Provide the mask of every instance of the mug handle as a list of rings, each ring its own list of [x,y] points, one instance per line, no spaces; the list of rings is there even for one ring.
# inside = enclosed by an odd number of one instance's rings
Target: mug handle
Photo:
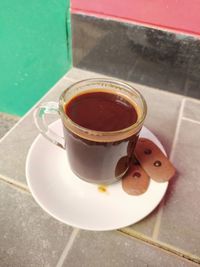
[[[36,126],[42,135],[51,142],[59,147],[63,149],[65,149],[65,145],[64,138],[58,135],[48,127],[48,125],[45,119],[45,117],[49,114],[55,114],[59,115],[60,114],[59,110],[59,106],[57,102],[45,102],[47,103],[42,103],[37,106],[35,110],[33,115],[34,117],[34,121]]]

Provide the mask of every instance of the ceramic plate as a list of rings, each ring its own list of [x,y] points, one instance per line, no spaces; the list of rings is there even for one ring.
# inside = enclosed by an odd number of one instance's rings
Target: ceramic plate
[[[26,161],[26,175],[29,188],[36,202],[49,214],[60,221],[69,225],[83,229],[92,230],[111,230],[121,228],[135,223],[139,221],[149,214],[159,204],[165,193],[169,182],[159,183],[151,180],[148,190],[143,194],[139,196],[130,196],[122,190],[121,182],[116,183],[106,187],[106,192],[100,192],[97,185],[91,184],[81,180],[72,172],[68,163],[65,151],[51,143],[39,134],[31,146]],[[140,136],[151,140],[160,147],[161,150],[166,154],[162,145],[154,134],[143,126]],[[51,124],[50,128],[62,136],[62,128],[61,121],[59,120]]]

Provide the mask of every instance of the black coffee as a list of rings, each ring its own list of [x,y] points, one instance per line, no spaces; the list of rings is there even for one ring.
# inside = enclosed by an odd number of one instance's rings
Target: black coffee
[[[88,129],[99,131],[115,131],[123,129],[128,127],[135,123],[137,120],[138,115],[133,105],[120,95],[110,93],[102,92],[92,92],[88,93],[79,95],[74,98],[66,105],[65,110],[66,113],[71,120],[79,125],[84,127]]]
[[[111,183],[115,180],[119,179],[126,171],[129,165],[138,137],[138,133],[137,133],[122,140],[105,142],[98,142],[98,140],[91,140],[85,136],[80,137],[66,128],[64,128],[65,137],[69,160],[72,170],[80,177],[88,181],[102,184],[107,183]],[[81,94],[71,99],[65,106],[65,113],[72,121],[80,126],[91,130],[107,132],[118,131],[126,128],[137,122],[138,114],[133,104],[126,98],[118,94],[98,91],[92,91],[92,92]]]

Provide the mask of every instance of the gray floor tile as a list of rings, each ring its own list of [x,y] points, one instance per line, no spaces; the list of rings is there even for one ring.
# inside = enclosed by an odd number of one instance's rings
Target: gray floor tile
[[[82,231],[78,236],[75,241],[73,246],[70,251],[63,265],[63,267],[121,267],[125,266],[129,267],[137,267],[150,266],[154,267],[158,266],[175,267],[188,267],[197,266],[197,265],[182,258],[166,252],[163,250],[146,244],[142,242],[117,232],[98,232],[100,233]]]
[[[159,139],[164,146],[168,155],[170,154],[172,144],[176,127],[179,110],[181,105],[182,97],[178,95],[174,94],[167,93],[144,86],[136,84],[132,84],[143,94],[147,102],[148,108],[148,114],[146,119],[145,126],[149,128]],[[132,230],[133,229],[139,232],[148,236],[152,236],[156,217],[158,208],[148,216],[140,222],[132,226]]]
[[[4,113],[0,113],[0,138],[1,138],[15,125],[20,118],[21,117],[11,115],[9,114]]]
[[[9,135],[4,138],[0,144],[0,159],[1,157],[0,166],[0,174],[18,181],[26,183],[25,174],[25,163],[27,154],[30,147],[33,141],[38,134],[38,131],[34,124],[33,119],[33,113],[32,111],[26,114],[19,124],[15,127],[14,131],[11,131]],[[56,101],[58,100],[58,97],[64,89],[73,82],[66,80],[64,77],[42,100],[42,102],[51,101],[53,100]]]
[[[147,236],[152,237],[153,233],[153,231],[156,219],[156,216],[159,208],[156,208],[154,211],[142,220],[135,224],[131,226],[127,227],[127,229],[133,230]]]
[[[159,138],[161,142],[165,147],[168,154],[170,153],[171,147],[173,140],[175,131],[180,108],[182,99],[182,96],[176,94],[165,92],[148,87],[135,84],[133,84],[143,95],[146,100],[148,108],[147,117],[145,122],[145,126],[146,126]]]
[[[29,194],[21,192],[3,182],[0,182],[0,258],[0,266],[5,267],[36,267],[41,266],[50,267],[54,267],[58,261],[68,240],[72,230],[72,228],[58,222],[41,210]]]
[[[162,217],[159,238],[160,240],[184,250],[199,257],[200,257],[200,211],[199,207],[200,199],[200,178],[199,180],[200,168],[199,162],[200,156],[200,125],[186,121],[182,121],[178,141],[175,148],[175,152],[173,161],[177,169],[178,175],[170,184]]]
[[[200,121],[200,101],[187,99],[185,103],[184,111],[183,112],[183,116],[194,120]]]
[[[178,116],[181,104],[182,98],[181,96],[174,94],[167,93],[147,87],[135,84],[133,84],[143,95],[147,101],[148,109],[148,114],[146,119],[145,126],[149,128],[159,139],[164,146],[168,155],[170,154],[172,144],[176,127],[177,121]],[[158,208],[148,216],[140,222],[132,226],[133,229],[140,232],[145,235],[152,236],[155,221]]]

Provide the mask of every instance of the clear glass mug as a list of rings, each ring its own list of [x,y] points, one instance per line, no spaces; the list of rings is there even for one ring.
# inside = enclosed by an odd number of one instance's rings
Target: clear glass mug
[[[80,81],[68,87],[61,95],[59,99],[59,103],[53,102],[41,103],[36,109],[34,113],[35,124],[44,137],[56,145],[66,150],[68,161],[73,172],[80,178],[88,182],[99,184],[109,184],[118,181],[126,173],[130,166],[134,151],[135,146],[138,139],[139,133],[143,125],[147,112],[147,105],[142,95],[134,88],[130,85],[119,81],[107,79],[97,79],[99,78]],[[106,132],[90,130],[77,124],[70,119],[65,112],[65,106],[71,99],[80,94],[90,92],[99,91],[118,94],[127,98],[137,107],[138,118],[137,122],[127,128],[117,131]],[[45,119],[48,114],[55,114],[55,113],[59,115],[62,121],[64,137],[59,136],[49,129]]]

